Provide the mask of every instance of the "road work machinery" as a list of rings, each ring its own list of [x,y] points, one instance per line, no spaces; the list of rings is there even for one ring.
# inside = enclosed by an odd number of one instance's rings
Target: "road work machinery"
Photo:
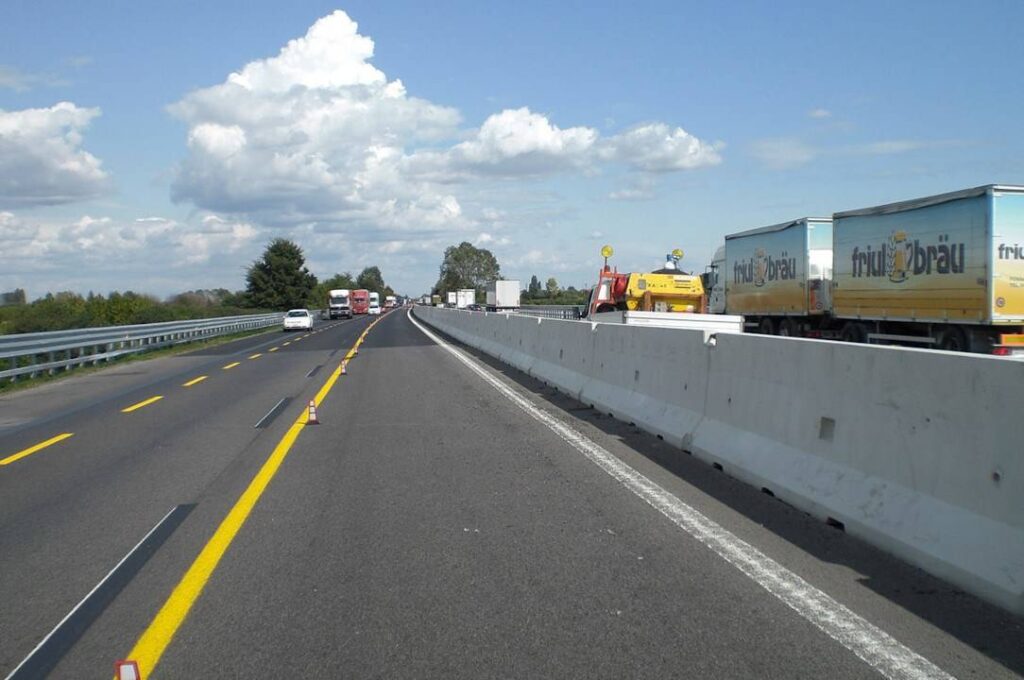
[[[612,311],[630,311],[702,314],[706,307],[706,297],[700,276],[684,272],[678,268],[678,262],[683,256],[683,250],[676,249],[666,257],[666,262],[661,269],[645,273],[621,273],[609,266],[608,261],[615,251],[607,244],[601,251],[605,263],[599,273],[597,285],[592,289],[587,309],[587,316]]]

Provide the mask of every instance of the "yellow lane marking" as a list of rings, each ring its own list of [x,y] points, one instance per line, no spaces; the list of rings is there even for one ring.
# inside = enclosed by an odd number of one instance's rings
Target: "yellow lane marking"
[[[206,544],[154,618],[125,658],[132,659],[138,663],[141,677],[149,677],[192,607],[204,589],[206,584],[258,501],[280,468],[306,423],[308,415],[305,405],[301,412]],[[317,393],[314,400],[319,407],[341,375],[340,363]]]
[[[279,348],[277,347],[273,347],[268,350],[270,352],[274,352],[278,351]]]
[[[257,353],[248,357],[250,360],[260,358],[258,357],[262,356],[262,353]]]
[[[209,376],[203,375],[195,378],[187,382],[182,385],[184,387],[190,387],[203,381]]]
[[[0,460],[0,466],[7,465],[30,455],[68,438],[74,435],[71,433],[64,433],[54,437],[25,449]]]
[[[240,365],[240,362],[233,362],[229,364],[224,366],[223,366],[222,370],[228,370]]]
[[[154,403],[162,399],[163,397],[162,395],[158,395],[147,399],[122,409],[122,413],[130,413],[137,410]]]
[[[283,346],[289,346],[291,343],[291,341],[287,341],[283,343]]]

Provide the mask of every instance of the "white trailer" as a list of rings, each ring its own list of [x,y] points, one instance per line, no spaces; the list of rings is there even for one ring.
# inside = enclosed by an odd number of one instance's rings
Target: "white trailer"
[[[456,302],[456,307],[460,309],[464,309],[476,302],[476,293],[475,289],[461,289],[457,291]]]
[[[517,280],[497,280],[489,283],[486,293],[486,305],[488,310],[495,311],[514,309],[520,308],[520,282]]]

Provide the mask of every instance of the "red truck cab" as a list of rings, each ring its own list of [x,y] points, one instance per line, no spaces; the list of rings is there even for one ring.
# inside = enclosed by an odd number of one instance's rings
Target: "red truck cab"
[[[354,314],[367,314],[369,307],[369,291],[365,289],[358,289],[351,292],[351,306]]]

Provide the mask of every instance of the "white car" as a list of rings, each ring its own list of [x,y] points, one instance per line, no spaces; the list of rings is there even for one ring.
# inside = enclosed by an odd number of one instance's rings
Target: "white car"
[[[306,309],[292,309],[287,312],[283,321],[283,331],[298,330],[311,330],[313,327],[313,315]]]
[[[368,309],[368,314],[373,315],[377,315],[381,314],[381,308],[378,303],[376,305],[372,300]]]

